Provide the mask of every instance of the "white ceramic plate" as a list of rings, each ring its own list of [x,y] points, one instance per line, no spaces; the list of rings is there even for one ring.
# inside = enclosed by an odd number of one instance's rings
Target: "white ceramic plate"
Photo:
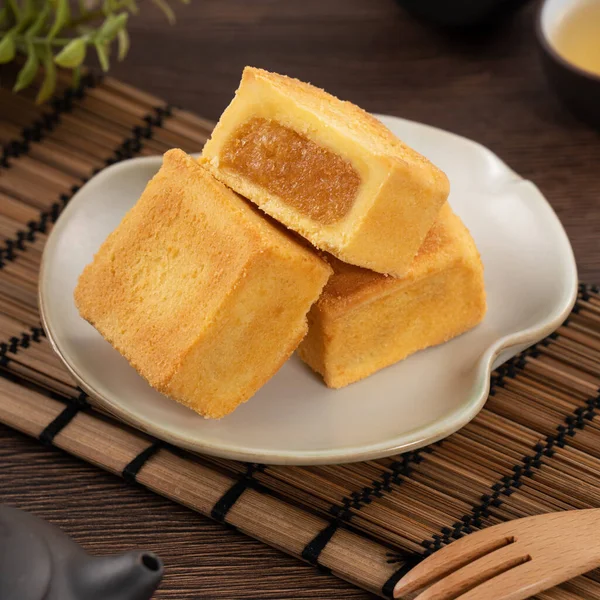
[[[474,330],[446,344],[419,353],[360,382],[339,390],[330,390],[295,356],[248,402],[220,421],[209,421],[153,390],[101,336],[77,314],[72,295],[79,275],[104,240],[138,198],[146,184],[161,165],[161,157],[131,159],[105,169],[79,191],[62,214],[46,244],[41,272],[40,299],[42,318],[51,342],[82,387],[113,413],[155,436],[195,451],[248,461],[284,464],[336,463],[372,459],[423,446],[453,433],[476,415],[487,398],[491,369],[554,330],[567,316],[576,298],[577,276],[572,250],[560,222],[537,188],[514,173],[489,150],[471,141],[428,126],[391,117],[379,117],[395,133],[446,171],[452,184],[451,204],[472,232],[484,261],[489,310],[484,322]]]

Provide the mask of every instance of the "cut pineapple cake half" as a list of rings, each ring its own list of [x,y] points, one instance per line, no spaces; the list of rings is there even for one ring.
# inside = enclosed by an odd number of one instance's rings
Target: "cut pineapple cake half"
[[[179,149],[166,152],[162,167],[115,231],[111,233],[80,277],[74,297],[81,316],[90,322],[153,387],[206,417],[219,418],[233,411],[239,404],[249,399],[280,367],[300,343],[307,330],[307,313],[331,274],[331,268],[312,251],[291,238],[281,226],[266,219],[258,210],[214,178],[209,172]]]
[[[321,297],[309,312],[309,332],[297,352],[309,366],[322,375],[328,386],[338,388],[364,378],[422,349],[439,344],[467,331],[482,321],[486,311],[483,266],[473,239],[465,226],[446,203],[405,277],[392,278],[329,258],[334,271]]]
[[[399,276],[405,274],[449,194],[449,184],[446,175],[428,160],[395,137],[380,121],[353,104],[343,101],[311,85],[291,78],[247,66],[234,98],[222,115],[210,139],[205,146],[200,160],[218,179],[259,206],[262,210],[307,239],[315,246],[332,254],[341,260],[379,272]]]

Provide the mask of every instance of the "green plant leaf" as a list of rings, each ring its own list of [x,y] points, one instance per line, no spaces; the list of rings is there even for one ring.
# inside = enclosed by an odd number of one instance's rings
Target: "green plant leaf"
[[[106,43],[99,40],[94,42],[94,43],[100,64],[103,71],[106,72],[110,69],[109,52]]]
[[[75,68],[81,65],[85,59],[87,48],[87,40],[84,38],[75,38],[65,46],[54,59],[54,62],[58,65],[65,68]]]
[[[136,2],[136,0],[125,0],[124,6],[133,14],[136,15],[139,13],[139,8]]]
[[[129,16],[127,12],[123,12],[118,15],[112,15],[108,16],[100,28],[97,35],[98,39],[110,42],[114,40],[118,33],[125,28]]]
[[[56,88],[56,83],[57,75],[52,53],[49,47],[44,46],[39,50],[41,54],[43,67],[44,67],[44,79],[36,98],[36,103],[40,104],[51,98]]]
[[[175,14],[170,6],[166,0],[151,0],[164,14],[171,25],[175,24],[176,20]]]
[[[70,11],[69,0],[56,0],[55,9],[55,18],[53,24],[47,37],[48,40],[52,40],[63,28],[70,20]]]
[[[15,0],[7,0],[8,2],[7,6],[9,7],[12,13],[15,22],[19,21],[21,17],[21,10],[19,5],[17,1]]]
[[[118,32],[117,40],[118,38],[118,60],[123,61],[127,55],[130,47],[130,41],[128,33],[126,29],[123,29]]]
[[[25,37],[34,37],[38,35],[45,25],[47,20],[50,13],[51,7],[50,3],[46,3],[41,11],[35,20],[25,33]]]
[[[0,27],[4,27],[8,22],[9,7],[8,4],[4,4],[6,5],[1,9],[0,10]]]
[[[26,58],[17,76],[13,91],[19,91],[29,86],[35,80],[41,63],[44,73],[40,73],[41,85],[36,101],[43,102],[55,92],[58,66],[73,69],[73,80],[76,85],[81,75],[81,66],[86,59],[88,45],[93,45],[103,71],[109,71],[112,52],[116,51],[116,58],[120,61],[124,60],[130,50],[130,40],[127,28],[129,15],[138,13],[137,0],[0,0],[0,64],[13,61],[17,53],[22,53]],[[176,17],[169,0],[151,0],[165,16],[170,24],[175,23]],[[103,22],[96,26],[102,13],[106,14]],[[178,0],[187,5],[192,0]],[[75,12],[72,16],[72,5]]]
[[[37,11],[33,3],[33,0],[25,0],[24,7],[19,10],[18,18],[16,18],[16,23],[15,30],[17,34],[22,32],[26,30],[29,25],[34,19]]]
[[[7,63],[13,60],[16,53],[16,49],[14,37],[14,33],[12,31],[8,31],[0,41],[0,64]]]
[[[39,60],[33,44],[31,40],[27,40],[27,59],[21,70],[19,71],[13,91],[17,92],[29,86],[34,79],[37,73],[39,65]]]
[[[80,86],[81,78],[82,71],[81,67],[77,67],[73,69],[72,78],[72,84],[71,84],[74,89]]]

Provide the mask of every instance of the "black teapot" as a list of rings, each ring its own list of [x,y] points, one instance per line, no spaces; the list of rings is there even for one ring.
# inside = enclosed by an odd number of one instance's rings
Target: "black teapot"
[[[4,505],[0,505],[0,600],[149,600],[158,586],[163,574],[162,562],[155,554],[145,551],[134,551],[119,555],[93,558],[58,528],[26,512]]]

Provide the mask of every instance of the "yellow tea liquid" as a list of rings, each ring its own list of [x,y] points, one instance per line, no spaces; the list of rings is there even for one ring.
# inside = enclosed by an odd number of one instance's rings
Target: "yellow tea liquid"
[[[554,44],[559,53],[571,63],[587,71],[600,75],[600,0],[588,0],[587,2],[583,2],[568,12],[553,37]]]

